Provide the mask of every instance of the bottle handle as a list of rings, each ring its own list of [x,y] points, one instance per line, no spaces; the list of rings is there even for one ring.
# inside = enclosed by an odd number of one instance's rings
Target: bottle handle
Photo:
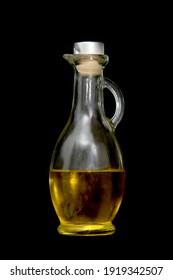
[[[116,107],[115,112],[113,116],[110,120],[110,121],[112,125],[114,130],[121,120],[123,116],[124,112],[124,107],[125,107],[123,94],[119,88],[114,82],[107,78],[104,78],[104,88],[106,88],[111,91],[115,99]]]

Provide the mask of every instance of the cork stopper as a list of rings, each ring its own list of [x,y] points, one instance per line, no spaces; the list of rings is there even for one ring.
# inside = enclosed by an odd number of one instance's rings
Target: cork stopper
[[[98,62],[96,59],[92,58],[92,55],[104,55],[104,45],[102,42],[98,42],[86,41],[84,42],[80,42],[74,43],[74,45],[73,50],[74,54],[88,55],[90,55],[88,58],[80,62],[82,63],[76,66],[78,67],[76,67],[79,72],[84,75],[100,75],[102,71],[102,67]]]

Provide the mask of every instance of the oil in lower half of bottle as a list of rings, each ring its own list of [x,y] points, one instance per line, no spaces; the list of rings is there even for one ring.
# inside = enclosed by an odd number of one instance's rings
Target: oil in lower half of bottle
[[[52,169],[49,176],[50,184],[50,191],[53,204],[56,212],[59,218],[62,223],[84,224],[95,223],[102,223],[112,221],[116,215],[121,203],[123,196],[125,184],[125,170],[121,169],[88,170],[60,170]]]

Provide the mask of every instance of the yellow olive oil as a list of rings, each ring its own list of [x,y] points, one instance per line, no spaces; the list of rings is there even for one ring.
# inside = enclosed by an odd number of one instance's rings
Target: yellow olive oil
[[[111,224],[120,206],[123,195],[125,183],[125,171],[117,169],[97,170],[59,170],[51,169],[49,179],[51,197],[56,212],[59,218],[61,224],[58,230],[60,233],[72,235],[82,234],[86,235],[93,232],[93,236],[101,232],[105,234],[111,233],[116,228]]]

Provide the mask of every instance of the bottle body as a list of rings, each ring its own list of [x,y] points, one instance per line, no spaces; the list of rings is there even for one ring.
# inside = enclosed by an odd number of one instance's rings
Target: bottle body
[[[51,195],[55,210],[60,220],[61,225],[58,229],[60,233],[72,235],[95,235],[100,234],[105,235],[113,233],[115,229],[112,222],[120,206],[122,200],[125,177],[125,170],[109,169],[107,170],[50,170],[50,187]]]
[[[76,56],[70,57],[79,67],[75,67],[74,86],[72,108],[69,119],[55,146],[52,156],[49,175],[50,183],[50,192],[54,208],[60,221],[60,225],[58,228],[58,233],[69,235],[104,235],[111,234],[115,231],[115,227],[112,222],[117,213],[122,201],[125,184],[125,173],[121,150],[115,135],[112,123],[105,115],[104,110],[104,97],[103,99],[104,80],[102,68],[103,62],[102,56],[102,63],[98,63],[99,57],[95,57],[96,63],[86,64],[76,63]],[[87,60],[85,56],[85,62],[92,59]]]

